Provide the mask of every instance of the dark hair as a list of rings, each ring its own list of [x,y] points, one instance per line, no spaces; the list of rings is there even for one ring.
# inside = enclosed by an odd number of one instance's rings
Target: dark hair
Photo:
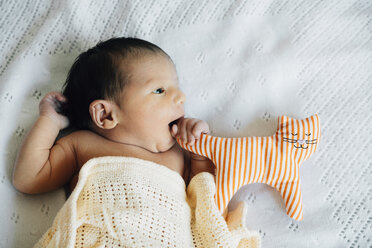
[[[119,97],[129,79],[125,64],[129,64],[131,59],[139,58],[146,55],[153,54],[161,54],[170,59],[170,57],[159,47],[147,41],[136,38],[131,38],[119,37],[100,42],[94,47],[82,53],[78,56],[70,69],[64,85],[63,93],[68,101],[62,108],[61,112],[68,117],[72,127],[79,129],[90,129],[91,125],[91,119],[89,111],[89,106],[91,102],[97,99],[102,99],[111,100],[118,103]]]

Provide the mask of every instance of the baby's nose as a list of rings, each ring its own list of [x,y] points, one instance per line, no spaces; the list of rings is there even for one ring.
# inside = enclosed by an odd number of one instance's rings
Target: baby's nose
[[[186,98],[183,92],[182,91],[178,91],[176,94],[174,100],[175,98],[175,102],[179,104],[183,104],[184,103]]]

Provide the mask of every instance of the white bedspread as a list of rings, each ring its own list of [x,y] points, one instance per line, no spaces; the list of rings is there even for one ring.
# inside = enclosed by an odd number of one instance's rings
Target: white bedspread
[[[0,247],[31,247],[48,228],[65,200],[63,190],[35,196],[31,196],[16,192],[11,183],[11,176],[17,150],[38,114],[38,104],[44,94],[52,90],[60,90],[69,68],[78,54],[102,40],[117,36],[134,36],[154,42],[168,52],[175,62],[179,74],[180,84],[186,95],[186,115],[207,120],[214,135],[227,136],[262,136],[274,134],[277,114],[303,118],[319,112],[322,128],[322,139],[316,153],[301,166],[304,213],[304,220],[300,222],[293,221],[286,215],[282,199],[277,191],[265,185],[250,185],[240,189],[229,206],[232,210],[240,199],[248,202],[247,227],[260,231],[264,247],[372,247],[372,241],[372,71],[372,2],[368,0],[285,1],[281,0],[220,0],[130,1],[16,0],[0,2],[0,115],[1,119],[0,148],[0,193],[2,198],[0,206]]]

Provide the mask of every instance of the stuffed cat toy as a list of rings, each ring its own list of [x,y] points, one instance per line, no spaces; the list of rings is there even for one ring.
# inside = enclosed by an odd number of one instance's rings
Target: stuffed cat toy
[[[219,210],[223,213],[232,197],[242,186],[253,183],[264,183],[275,188],[280,192],[285,204],[287,214],[292,218],[299,221],[303,219],[302,198],[300,184],[299,167],[302,162],[310,157],[315,151],[319,142],[320,136],[320,121],[318,115],[314,115],[310,117],[302,120],[298,120],[285,116],[278,117],[278,124],[276,133],[272,136],[264,137],[252,137],[230,138],[214,137],[203,133],[197,141],[192,146],[184,144],[180,138],[176,140],[183,148],[192,152],[209,158],[216,165],[216,192],[215,199]]]

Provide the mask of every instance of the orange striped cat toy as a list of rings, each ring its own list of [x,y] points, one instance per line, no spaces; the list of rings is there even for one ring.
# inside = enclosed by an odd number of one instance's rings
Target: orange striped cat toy
[[[300,163],[309,158],[315,151],[320,138],[320,121],[318,115],[314,115],[310,117],[302,120],[298,120],[285,116],[278,117],[278,127],[276,133],[272,136],[260,137],[225,138],[215,137],[205,134],[201,134],[200,139],[196,140],[193,146],[188,145],[184,145],[180,138],[176,140],[183,148],[192,152],[209,158],[216,165],[216,192],[215,199],[219,210],[223,213],[234,194],[243,186],[252,183],[265,183],[275,188],[280,192],[285,204],[287,213],[290,217],[296,220],[303,220],[302,198],[300,184],[299,167]]]

